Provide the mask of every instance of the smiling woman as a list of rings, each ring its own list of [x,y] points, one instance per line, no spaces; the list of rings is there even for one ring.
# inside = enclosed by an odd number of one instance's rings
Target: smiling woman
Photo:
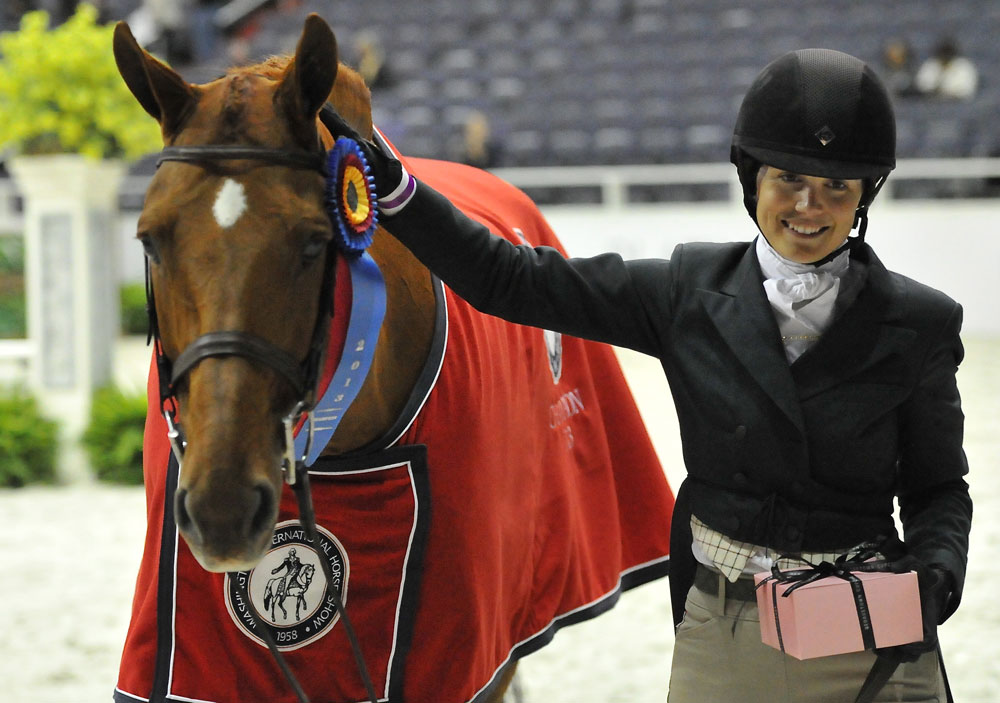
[[[409,202],[382,224],[475,308],[508,320],[626,347],[658,358],[669,381],[679,420],[687,476],[679,492],[671,530],[671,595],[676,632],[669,696],[672,703],[730,700],[737,690],[741,701],[853,701],[870,675],[887,687],[865,685],[864,701],[884,701],[906,689],[909,701],[945,700],[945,685],[936,653],[936,627],[958,607],[965,575],[971,512],[956,371],[964,352],[959,336],[963,309],[948,296],[886,269],[864,239],[869,206],[895,164],[895,117],[887,92],[874,72],[857,58],[829,49],[803,49],[780,56],[760,72],[745,97],[735,126],[731,156],[740,176],[747,212],[763,233],[754,242],[681,244],[667,260],[625,260],[615,253],[569,260],[553,249],[511,245],[458,213],[445,197],[419,181]],[[846,560],[867,544],[877,544],[888,572],[918,571],[923,638],[902,647],[798,661],[761,643],[753,575],[795,563]],[[391,157],[373,145],[371,158],[387,192],[401,183]],[[895,533],[893,499],[899,500],[905,545]]]
[[[763,165],[759,171],[756,217],[759,226],[770,245],[782,256],[795,262],[808,263],[822,260],[845,243],[852,229],[856,212],[862,193],[862,182],[858,179],[842,180],[797,174]]]

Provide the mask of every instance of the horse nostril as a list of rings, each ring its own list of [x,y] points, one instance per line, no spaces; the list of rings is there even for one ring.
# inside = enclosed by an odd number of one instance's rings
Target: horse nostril
[[[187,490],[181,489],[177,491],[175,498],[175,521],[178,527],[181,531],[189,534],[197,531],[196,526],[188,511],[186,503],[188,494]]]
[[[268,484],[260,484],[254,490],[256,494],[258,503],[256,508],[253,513],[250,524],[250,535],[256,535],[263,531],[273,529],[273,509],[275,504],[273,488]]]

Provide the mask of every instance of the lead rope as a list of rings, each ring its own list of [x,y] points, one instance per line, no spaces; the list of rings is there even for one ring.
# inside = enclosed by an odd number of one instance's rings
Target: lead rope
[[[331,586],[334,582],[331,568],[327,559],[319,559],[330,591],[329,599],[331,599],[344,627],[356,664],[370,703],[375,703],[379,700],[369,673],[361,650],[360,643],[339,593]],[[297,500],[300,522],[309,542],[318,545],[315,517],[311,496],[308,471],[302,462],[296,462],[294,471],[295,479],[290,484]],[[279,649],[266,623],[262,623],[259,632],[288,683],[295,693],[299,703],[311,703]],[[248,583],[244,587],[245,597],[249,603]]]
[[[286,456],[283,463],[286,482],[292,489],[297,501],[299,520],[308,541],[318,547],[315,513],[311,497],[311,489],[306,461],[311,451],[314,439],[313,402],[301,401],[283,421],[285,433]],[[321,557],[320,562],[335,610],[339,615],[347,636],[357,668],[365,688],[368,702],[375,703],[379,700],[367,667],[358,638],[339,593],[332,587],[334,580],[331,567],[327,559]],[[281,653],[267,624],[261,622],[260,633],[279,668],[295,694],[299,703],[310,703],[310,700]],[[332,300],[334,263],[328,263],[328,274],[324,278],[322,299],[331,299],[330,317],[333,316]],[[297,452],[293,437],[293,430],[301,416],[306,416],[306,424],[301,433],[306,439],[301,452]],[[319,357],[313,354],[310,364],[314,374],[318,373]],[[246,601],[251,602],[248,581],[244,587]],[[319,338],[314,332],[314,341]],[[313,350],[318,349],[314,343]]]
[[[297,462],[295,471],[298,475],[292,488],[297,500],[301,523],[305,531],[307,540],[318,545],[315,516],[312,502],[308,471],[302,462]],[[360,676],[364,684],[370,703],[377,703],[378,699],[360,647],[360,643],[339,593],[331,587],[331,596],[336,609],[340,616],[354,656]],[[334,581],[330,565],[327,559],[320,560],[327,583],[332,585]]]

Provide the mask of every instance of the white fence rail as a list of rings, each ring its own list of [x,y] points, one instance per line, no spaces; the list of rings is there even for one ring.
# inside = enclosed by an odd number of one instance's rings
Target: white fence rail
[[[599,202],[578,207],[581,217],[574,216],[573,205],[560,206],[547,211],[559,235],[566,240],[571,238],[579,220],[599,218],[602,212],[607,216],[630,205],[629,189],[638,186],[718,186],[734,208],[742,208],[741,193],[734,168],[728,164],[709,164],[512,168],[494,169],[496,175],[522,188],[528,189],[593,188],[600,193]],[[900,161],[879,201],[879,210],[894,210],[885,201],[897,200],[893,186],[908,183],[934,181],[966,184],[952,192],[984,195],[986,182],[993,180],[1000,185],[1000,158],[970,158],[966,159],[913,159]],[[122,213],[120,227],[122,231],[118,270],[124,280],[135,280],[141,258],[130,231],[149,181],[147,176],[130,176],[122,182],[121,199],[126,207]],[[34,349],[26,340],[0,340],[0,381],[11,375],[20,375]],[[14,205],[17,197],[16,187],[10,179],[0,179],[0,234],[18,234],[22,228],[21,216]],[[1000,199],[988,200],[981,197],[966,199],[952,197],[934,204],[934,210],[984,208],[990,218],[982,222],[996,222],[991,216],[1000,205]],[[669,203],[643,203],[641,208],[661,208],[664,214],[661,220],[684,223],[690,206],[684,202],[674,201]],[[630,253],[659,253],[643,250],[644,243],[625,244],[620,248]],[[981,232],[993,250],[992,240],[1000,237],[993,232]],[[574,247],[573,252],[586,253],[587,241]],[[975,254],[975,246],[965,247],[966,255]],[[646,228],[623,228],[623,232],[642,231]],[[681,218],[676,217],[676,211],[686,211]],[[697,231],[694,226],[686,231]]]
[[[738,203],[741,196],[733,165],[722,163],[703,164],[583,166],[576,167],[493,168],[493,173],[521,188],[566,188],[595,187],[601,192],[601,204],[611,208],[618,207],[629,202],[628,189],[633,186],[680,185],[713,185],[728,186],[729,197]],[[975,183],[1000,178],[1000,158],[965,158],[961,159],[901,159],[880,198],[894,199],[894,185],[906,181],[948,180]],[[21,219],[16,207],[17,189],[11,179],[0,179],[0,234],[20,231]],[[122,183],[121,194],[126,210],[139,209],[149,181],[148,176],[128,176]]]

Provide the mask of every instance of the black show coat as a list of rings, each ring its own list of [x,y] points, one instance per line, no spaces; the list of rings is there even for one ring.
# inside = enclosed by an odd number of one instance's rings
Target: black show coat
[[[954,587],[947,613],[957,608],[965,573],[972,508],[964,475],[969,471],[962,447],[963,418],[955,373],[964,353],[959,337],[962,307],[942,293],[886,269],[866,243],[852,248],[852,265],[867,273],[857,298],[839,314],[820,340],[790,366],[766,295],[752,242],[678,245],[669,259],[624,261],[616,253],[569,260],[551,248],[513,245],[461,213],[424,183],[402,213],[385,219],[384,226],[459,294],[482,311],[516,322],[631,348],[660,358],[678,413],[687,477],[679,490],[672,526],[671,588],[675,619],[679,621],[694,569],[689,525],[691,514],[732,538],[767,546],[779,553],[836,549],[895,534],[892,499],[898,497],[906,547],[919,558],[950,573]],[[531,221],[506,223],[523,229],[531,242]]]

